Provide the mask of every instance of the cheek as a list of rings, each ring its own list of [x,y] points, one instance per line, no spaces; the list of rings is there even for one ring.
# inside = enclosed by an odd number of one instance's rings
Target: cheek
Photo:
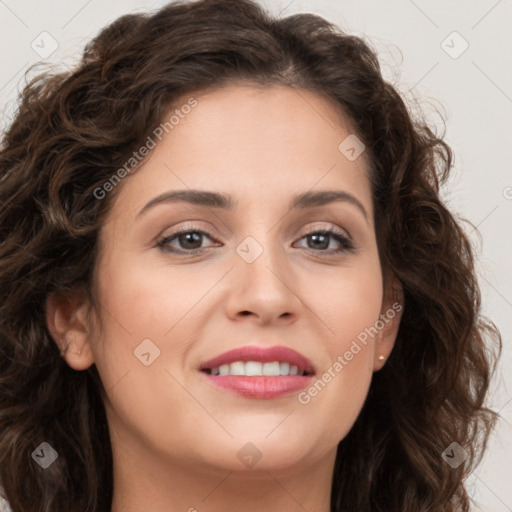
[[[306,275],[302,285],[304,290],[309,290],[305,294],[308,305],[312,308],[323,325],[326,336],[325,340],[329,343],[329,352],[333,356],[348,350],[352,340],[378,320],[382,305],[383,292],[381,268],[377,255],[368,255],[368,257],[362,258],[354,265],[337,269],[331,273],[322,272],[315,275]]]
[[[93,348],[96,364],[106,388],[114,385],[130,370],[129,380],[142,368],[146,368],[138,357],[149,352],[151,364],[147,369],[171,365],[180,367],[188,346],[192,343],[202,325],[201,319],[195,320],[201,310],[200,300],[215,284],[223,273],[219,270],[199,273],[185,266],[154,265],[150,267],[134,258],[124,257],[120,254],[103,262],[98,273],[97,286],[98,299],[100,304],[101,332],[94,336]],[[155,372],[146,372],[147,378]],[[179,343],[171,342],[179,339]]]
[[[197,329],[197,324],[191,322],[191,308],[212,285],[207,279],[194,286],[183,276],[183,272],[177,271],[171,287],[161,276],[169,273],[169,268],[149,273],[140,270],[141,266],[136,265],[124,266],[119,258],[117,266],[104,267],[98,277],[98,298],[100,303],[101,332],[95,333],[93,347],[95,362],[108,398],[106,405],[110,424],[129,426],[131,433],[145,443],[156,443],[165,441],[166,445],[156,446],[160,450],[179,451],[181,439],[169,432],[169,422],[172,417],[174,429],[178,432],[187,431],[191,426],[180,427],[181,417],[176,417],[176,411],[183,411],[191,408],[191,398],[178,383],[183,382],[183,376],[176,368],[180,369],[191,330]],[[194,411],[197,421],[203,420],[204,410]],[[183,288],[187,293],[176,292]],[[180,343],[172,343],[175,338]]]
[[[382,302],[382,278],[379,261],[375,256],[359,266],[348,269],[340,269],[335,277],[314,279],[317,286],[308,286],[312,291],[308,296],[308,304],[314,309],[323,324],[321,346],[328,352],[328,359],[317,375],[313,384],[298,396],[300,402],[309,412],[308,416],[318,419],[325,430],[325,442],[334,439],[341,440],[349,431],[356,419],[365,401],[373,373],[374,352],[373,347],[375,336],[374,327],[379,318]]]

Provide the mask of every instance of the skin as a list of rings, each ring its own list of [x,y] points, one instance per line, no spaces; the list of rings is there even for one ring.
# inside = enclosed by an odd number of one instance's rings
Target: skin
[[[93,291],[101,307],[97,311],[79,294],[64,297],[54,293],[47,302],[47,323],[68,364],[78,372],[96,364],[106,391],[105,404],[111,433],[114,462],[114,489],[113,512],[144,512],[150,502],[152,511],[328,511],[336,447],[352,427],[364,403],[373,373],[386,363],[377,357],[390,355],[398,329],[399,313],[307,404],[298,402],[298,393],[270,400],[241,397],[213,387],[197,369],[202,362],[231,349],[247,345],[283,345],[297,350],[312,361],[319,377],[349,348],[356,337],[389,310],[393,301],[385,290],[375,237],[371,191],[364,154],[350,162],[337,148],[352,131],[349,122],[328,101],[313,93],[279,86],[265,88],[236,84],[194,96],[199,104],[158,144],[140,170],[124,180],[100,234],[100,248]],[[198,189],[231,194],[240,203],[231,211],[177,202],[157,205],[138,216],[145,204],[164,191]],[[289,210],[288,203],[294,195],[313,190],[344,190],[361,202],[368,218],[351,202],[334,202],[312,208]],[[203,252],[181,255],[163,251],[157,241],[186,225],[209,233],[196,243]],[[337,229],[352,239],[356,250],[332,254],[341,244],[329,237],[321,248],[305,234],[311,230]],[[235,250],[248,235],[254,238],[264,251],[253,263],[247,263]],[[147,367],[133,353],[143,339],[151,339],[161,354]],[[236,456],[250,442],[257,447],[262,457],[250,468]],[[176,249],[187,250],[183,237],[168,243]]]

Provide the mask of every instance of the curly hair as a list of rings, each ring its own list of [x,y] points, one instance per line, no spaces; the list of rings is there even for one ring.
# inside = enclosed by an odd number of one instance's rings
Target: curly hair
[[[13,512],[103,512],[111,509],[113,460],[100,379],[95,365],[81,372],[69,368],[45,324],[45,303],[49,293],[80,289],[94,298],[91,287],[99,229],[123,183],[101,200],[94,193],[131,155],[162,120],[179,96],[243,81],[271,86],[276,84],[317,93],[342,109],[367,147],[379,254],[383,270],[396,276],[403,288],[404,310],[394,349],[385,367],[374,375],[366,402],[351,431],[338,445],[331,495],[331,512],[436,512],[469,511],[470,500],[463,481],[480,461],[498,415],[484,404],[501,347],[501,334],[490,320],[482,316],[472,247],[460,224],[440,200],[440,188],[447,179],[454,157],[450,147],[421,116],[413,116],[398,91],[382,77],[376,51],[367,43],[312,13],[275,18],[251,0],[203,0],[174,2],[152,13],[123,15],[87,43],[80,61],[72,71],[42,73],[31,79],[22,92],[16,117],[3,136],[0,152],[0,484]],[[49,442],[59,454],[56,462],[43,471],[30,457],[40,442]],[[454,469],[443,460],[441,452],[456,440],[469,455],[465,463]]]

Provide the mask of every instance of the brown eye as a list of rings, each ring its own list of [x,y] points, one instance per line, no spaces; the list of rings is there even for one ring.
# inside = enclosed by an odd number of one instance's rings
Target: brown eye
[[[353,242],[348,237],[342,233],[332,229],[327,230],[320,230],[307,233],[302,239],[307,239],[308,249],[321,252],[336,253],[350,251],[355,249]],[[338,243],[339,247],[328,250],[332,240],[334,240]]]
[[[167,252],[174,252],[178,253],[191,252],[195,252],[203,249],[202,244],[205,238],[212,239],[208,233],[202,230],[186,228],[178,230],[162,239],[158,242],[158,246]],[[174,245],[170,244],[174,241]]]

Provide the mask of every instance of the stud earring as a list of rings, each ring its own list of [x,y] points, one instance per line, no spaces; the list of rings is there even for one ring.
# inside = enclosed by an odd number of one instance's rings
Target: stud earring
[[[387,358],[383,355],[379,355],[378,358],[379,361],[382,361],[386,359]]]

